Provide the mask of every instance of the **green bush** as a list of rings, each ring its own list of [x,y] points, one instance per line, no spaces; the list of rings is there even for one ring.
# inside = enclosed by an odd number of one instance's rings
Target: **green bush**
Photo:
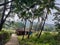
[[[9,40],[12,33],[12,32],[6,30],[2,30],[1,32],[0,30],[0,40],[1,38],[0,43],[4,43],[3,44],[7,42]]]
[[[50,40],[54,39],[52,35],[49,33],[44,33],[43,36],[42,34],[40,38],[39,38],[41,42],[50,42]]]
[[[27,39],[27,38],[23,40],[20,40],[20,38],[18,38],[19,42],[21,45],[26,45],[24,44],[29,45],[60,45],[60,44],[57,44],[57,40],[55,39],[56,35],[52,35],[52,34],[48,32],[44,32],[44,34],[42,34],[40,38],[37,38],[37,35],[33,34],[35,35],[29,38],[31,39]]]

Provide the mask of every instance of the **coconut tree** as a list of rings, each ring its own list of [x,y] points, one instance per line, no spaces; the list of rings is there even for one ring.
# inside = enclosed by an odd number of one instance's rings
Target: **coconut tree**
[[[44,29],[45,22],[47,18],[47,16],[50,12],[51,14],[51,9],[55,9],[58,10],[60,9],[56,6],[55,1],[56,0],[42,0],[42,4],[44,9],[46,9],[46,14],[44,19],[43,24],[41,28],[41,31],[38,37],[39,38],[43,29]]]

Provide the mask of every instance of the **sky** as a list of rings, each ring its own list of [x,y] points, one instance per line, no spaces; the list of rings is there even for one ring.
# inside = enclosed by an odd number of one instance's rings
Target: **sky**
[[[53,14],[49,14],[51,15],[48,15],[48,20],[47,18],[46,23],[50,24],[54,24],[54,21],[51,20],[55,18],[54,17]],[[60,0],[56,0],[56,3],[60,4]],[[50,11],[53,13],[57,11],[55,10]],[[60,7],[59,5],[56,6]]]
[[[54,24],[53,18],[54,19],[53,13],[57,11],[56,10],[52,10],[52,13],[48,15],[48,17],[46,21],[47,24]]]

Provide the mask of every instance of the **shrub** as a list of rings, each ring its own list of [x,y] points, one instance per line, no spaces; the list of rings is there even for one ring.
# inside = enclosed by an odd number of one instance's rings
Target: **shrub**
[[[45,34],[41,35],[40,40],[42,42],[51,42],[49,41],[53,39],[53,38],[51,34],[49,33],[43,33]]]
[[[4,30],[0,31],[0,45],[2,42],[2,44],[6,43],[9,39],[12,33],[8,31]]]
[[[32,38],[31,36],[30,39],[27,39],[27,38],[23,40],[20,40],[20,37],[18,40],[20,41],[18,42],[22,44],[20,45],[25,45],[23,44],[30,45],[57,45],[57,40],[55,40],[55,37],[56,35],[53,36],[52,34],[48,32],[44,32],[44,34],[42,34],[40,38],[37,38],[37,35],[39,34],[33,34]],[[58,43],[58,45],[59,45],[59,44]]]

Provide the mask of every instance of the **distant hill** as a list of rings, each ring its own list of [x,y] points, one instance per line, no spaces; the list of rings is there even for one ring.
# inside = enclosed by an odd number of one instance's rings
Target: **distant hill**
[[[54,24],[47,24],[46,22],[45,26],[50,27],[50,28],[53,27],[54,29]],[[27,29],[30,25],[30,22],[28,20],[26,25]],[[33,25],[37,24],[38,23],[34,22]]]
[[[29,28],[30,24],[29,20],[28,22],[27,20],[26,27]],[[33,25],[37,24],[35,23],[37,22],[33,22]]]
[[[52,27],[54,27],[54,24],[47,24],[46,22],[45,26]]]

